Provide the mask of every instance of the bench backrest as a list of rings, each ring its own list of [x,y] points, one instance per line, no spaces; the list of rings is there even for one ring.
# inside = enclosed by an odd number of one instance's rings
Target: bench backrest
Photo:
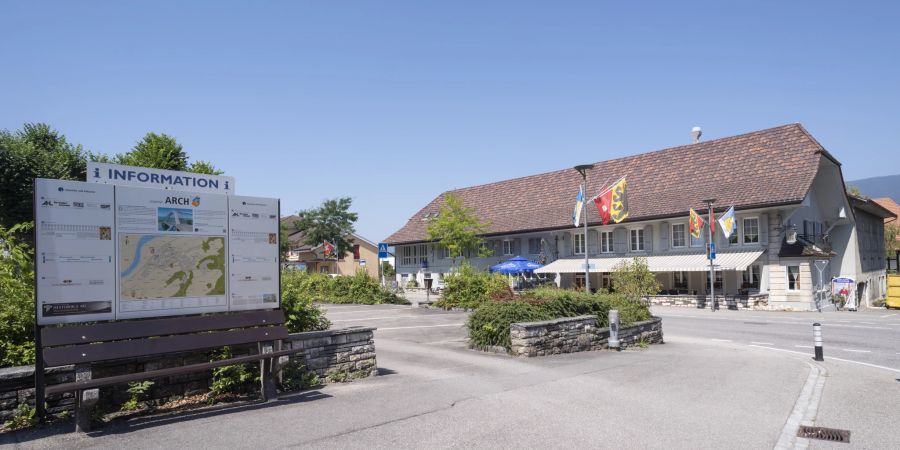
[[[44,364],[48,367],[85,363],[213,348],[222,346],[283,339],[289,334],[283,325],[285,318],[282,310],[262,310],[213,315],[154,319],[41,328],[41,341]]]

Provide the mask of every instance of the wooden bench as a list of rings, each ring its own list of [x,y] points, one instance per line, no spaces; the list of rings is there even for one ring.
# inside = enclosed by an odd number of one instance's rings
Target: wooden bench
[[[75,417],[77,431],[88,431],[90,427],[91,409],[99,401],[99,387],[208,370],[218,367],[260,361],[261,396],[265,401],[277,395],[274,375],[280,370],[278,359],[302,351],[298,350],[280,350],[282,340],[289,336],[282,310],[262,310],[255,311],[199,316],[153,319],[41,328],[39,340],[39,365],[36,371],[36,400],[39,416],[43,411],[43,400],[49,395],[75,391],[76,397]],[[198,351],[257,343],[258,353],[221,360],[99,378],[92,377],[91,364],[175,353]],[[43,367],[56,367],[75,364],[75,381],[45,386],[43,379]]]

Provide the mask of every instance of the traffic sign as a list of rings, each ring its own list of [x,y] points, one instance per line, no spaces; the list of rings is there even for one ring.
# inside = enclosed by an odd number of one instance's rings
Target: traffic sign
[[[716,258],[716,252],[715,243],[709,243],[708,246],[708,259],[713,260],[717,259]]]
[[[384,243],[379,243],[378,246],[378,258],[382,259],[384,258],[388,258],[388,244]]]

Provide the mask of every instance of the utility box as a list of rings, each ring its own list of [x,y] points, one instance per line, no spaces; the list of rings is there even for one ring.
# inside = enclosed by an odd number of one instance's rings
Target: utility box
[[[887,296],[885,305],[889,308],[896,308],[900,309],[900,274],[887,275]]]

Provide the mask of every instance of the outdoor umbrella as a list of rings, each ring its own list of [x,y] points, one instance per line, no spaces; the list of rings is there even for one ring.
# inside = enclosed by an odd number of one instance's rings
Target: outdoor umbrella
[[[533,271],[538,268],[544,267],[540,264],[532,262],[520,256],[515,256],[513,258],[490,267],[490,272],[498,272],[504,274],[519,274]]]

